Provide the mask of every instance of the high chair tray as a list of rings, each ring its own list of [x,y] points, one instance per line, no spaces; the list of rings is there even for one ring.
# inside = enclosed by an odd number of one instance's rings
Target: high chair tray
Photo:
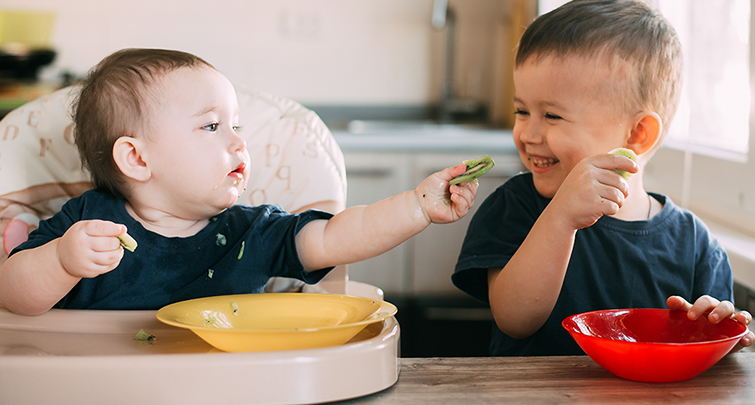
[[[398,379],[398,345],[400,329],[394,317],[368,327],[345,345],[314,349],[266,352],[228,353],[217,350],[189,331],[166,325],[156,320],[155,311],[52,310],[37,317],[19,316],[0,307],[0,403],[113,404],[153,403],[172,404],[242,403],[247,404],[291,404],[327,402],[364,396],[392,386]],[[142,341],[133,339],[141,329],[157,337],[156,341]]]

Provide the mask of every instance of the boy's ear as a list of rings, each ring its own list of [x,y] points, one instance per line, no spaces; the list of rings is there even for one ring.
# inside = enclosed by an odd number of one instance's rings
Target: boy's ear
[[[142,158],[142,154],[143,140],[127,136],[122,136],[116,140],[113,149],[113,156],[116,164],[124,175],[135,180],[144,181],[148,179],[151,175],[150,171],[146,163]]]
[[[631,149],[638,155],[642,154],[653,148],[660,139],[662,131],[662,123],[660,117],[657,113],[644,111],[638,114],[635,119],[627,143],[627,147]]]

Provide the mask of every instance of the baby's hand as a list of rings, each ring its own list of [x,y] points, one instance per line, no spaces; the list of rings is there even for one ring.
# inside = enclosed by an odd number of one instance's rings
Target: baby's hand
[[[428,219],[433,223],[448,223],[456,221],[464,216],[473,205],[477,193],[478,183],[474,181],[454,185],[449,187],[449,182],[454,178],[464,173],[466,169],[465,163],[458,166],[449,168],[433,174],[423,181],[414,192]]]
[[[624,170],[630,173],[636,173],[638,169],[637,165],[628,157],[609,154],[602,154],[584,159],[575,165],[560,186],[553,198],[551,205],[560,212],[560,216],[568,220],[574,229],[581,229],[591,226],[604,215],[613,215],[618,212],[628,194],[628,184],[614,169]]]
[[[752,315],[746,311],[742,311],[735,313],[736,309],[732,303],[728,301],[720,301],[708,295],[704,295],[697,299],[693,305],[688,302],[683,298],[678,296],[672,296],[667,299],[667,305],[669,309],[687,311],[689,320],[695,320],[707,313],[708,319],[711,323],[715,324],[719,323],[722,319],[731,318],[740,323],[748,326],[752,320]],[[740,350],[744,347],[752,346],[755,341],[755,335],[751,329],[732,350],[732,352]]]
[[[124,252],[117,236],[124,234],[126,230],[126,226],[102,220],[92,220],[88,221],[80,221],[71,226],[61,238],[57,247],[58,260],[67,272],[76,277],[87,278],[92,278],[112,270],[119,264]]]

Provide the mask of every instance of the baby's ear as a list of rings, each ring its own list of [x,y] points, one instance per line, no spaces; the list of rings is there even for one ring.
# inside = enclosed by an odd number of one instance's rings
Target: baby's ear
[[[662,131],[662,123],[659,115],[654,112],[643,111],[635,116],[635,118],[630,135],[627,141],[627,147],[633,150],[638,155],[642,154],[652,149],[660,139]]]
[[[128,136],[122,136],[116,140],[113,149],[113,156],[116,163],[119,168],[124,175],[135,180],[144,181],[150,178],[151,174],[147,164],[142,157],[143,143],[140,139]]]

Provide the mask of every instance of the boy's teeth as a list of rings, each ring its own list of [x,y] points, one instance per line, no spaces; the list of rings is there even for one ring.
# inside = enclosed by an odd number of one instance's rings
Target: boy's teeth
[[[534,158],[534,156],[531,160],[535,166],[540,167],[548,167],[558,162],[558,160],[551,158]]]

